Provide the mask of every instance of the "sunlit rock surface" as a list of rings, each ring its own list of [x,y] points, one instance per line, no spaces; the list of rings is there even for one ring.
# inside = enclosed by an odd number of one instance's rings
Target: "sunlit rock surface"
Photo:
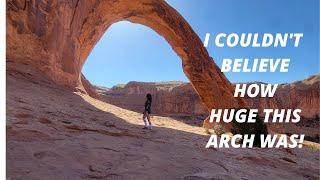
[[[249,149],[204,149],[209,137],[202,127],[197,127],[186,124],[179,120],[168,117],[152,116],[154,127],[152,131],[142,130],[143,124],[140,113],[124,109],[96,99],[79,92],[72,92],[68,89],[59,86],[36,69],[26,65],[7,63],[7,116],[6,127],[7,131],[6,158],[6,173],[8,179],[309,179],[317,179],[319,175],[319,151],[315,148],[305,147],[301,149],[261,149],[257,148]]]

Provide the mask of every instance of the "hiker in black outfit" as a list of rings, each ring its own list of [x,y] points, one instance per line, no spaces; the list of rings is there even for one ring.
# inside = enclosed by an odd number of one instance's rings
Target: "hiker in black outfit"
[[[143,120],[145,125],[143,129],[152,129],[152,125],[150,119],[151,109],[152,97],[150,93],[149,92],[146,96],[147,99],[145,103],[145,109],[143,113]]]

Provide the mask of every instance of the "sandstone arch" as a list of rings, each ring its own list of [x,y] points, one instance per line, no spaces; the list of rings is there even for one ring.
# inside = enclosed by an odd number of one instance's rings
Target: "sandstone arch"
[[[40,0],[36,1],[16,0],[7,0],[7,60],[26,63],[31,65],[41,70],[49,76],[56,82],[67,86],[71,88],[83,88],[81,81],[81,68],[93,47],[110,25],[121,20],[126,20],[135,23],[139,23],[149,27],[165,38],[182,60],[183,70],[198,94],[208,109],[217,108],[231,108],[244,106],[244,101],[233,97],[233,88],[231,84],[220,71],[202,44],[200,39],[181,15],[164,1],[158,0],[114,0],[110,1],[88,0],[62,1],[52,1]]]

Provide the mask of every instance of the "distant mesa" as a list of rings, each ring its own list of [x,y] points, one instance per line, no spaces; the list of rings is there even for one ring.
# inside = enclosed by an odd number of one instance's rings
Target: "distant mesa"
[[[176,114],[208,115],[208,111],[202,103],[200,99],[189,83],[181,81],[146,82],[132,81],[126,84],[116,85],[111,88],[108,88],[100,86],[96,86],[97,91],[102,95],[104,100],[110,103],[121,106],[121,105],[126,106],[126,108],[140,112],[143,108],[144,97],[146,93],[152,93],[154,97],[154,112],[161,115]],[[306,118],[313,118],[320,115],[320,73],[303,80],[279,85],[274,97],[275,98],[259,98],[261,97],[252,98],[246,97],[245,99],[250,108],[257,108],[261,110],[267,108],[275,108],[279,109],[283,108],[287,109],[291,108],[292,109],[298,108],[302,109],[302,116]],[[261,84],[264,82],[253,82],[256,83]],[[253,84],[249,82],[248,84]]]

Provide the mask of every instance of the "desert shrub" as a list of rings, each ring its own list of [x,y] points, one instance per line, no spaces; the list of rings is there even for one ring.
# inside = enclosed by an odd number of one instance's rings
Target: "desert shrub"
[[[315,134],[317,135],[312,135],[314,136],[310,135],[308,136],[307,134],[304,138],[304,140],[305,140],[313,142],[320,143],[320,138],[319,134]]]
[[[218,135],[224,134],[226,132],[224,126],[220,124],[216,124],[213,128],[215,134]]]
[[[267,135],[268,133],[267,126],[259,116],[258,115],[255,123],[239,123],[236,121],[234,116],[232,123],[233,127],[230,131],[234,134],[242,134],[240,135],[249,134],[255,134],[254,145],[255,146],[260,147],[261,144],[260,139],[260,135],[262,134]],[[247,111],[246,115],[247,115],[248,118],[249,111]]]

